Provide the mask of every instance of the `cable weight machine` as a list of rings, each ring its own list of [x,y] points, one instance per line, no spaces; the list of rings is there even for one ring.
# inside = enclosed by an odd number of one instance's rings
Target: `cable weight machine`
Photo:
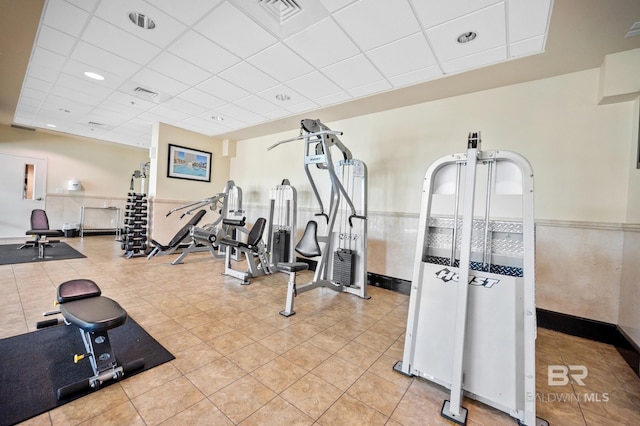
[[[268,148],[269,151],[281,144],[301,140],[305,142],[304,169],[320,210],[315,216],[324,218],[325,232],[318,236],[318,223],[314,219],[308,222],[302,237],[294,251],[307,258],[319,257],[312,282],[300,286],[296,285],[296,273],[309,268],[308,262],[279,262],[276,266],[279,270],[290,273],[285,309],[279,313],[284,316],[294,315],[294,299],[297,295],[319,287],[325,287],[334,291],[351,293],[365,299],[369,298],[367,290],[367,169],[364,162],[354,159],[351,152],[338,137],[342,132],[332,131],[319,120],[302,119],[299,137],[279,142]],[[328,175],[330,190],[328,202],[328,210],[324,209],[326,201],[320,194],[311,170],[314,166]],[[332,157],[332,149],[337,151],[341,158],[335,162]]]
[[[480,151],[480,133],[470,133],[467,152],[443,157],[432,163],[425,175],[403,357],[394,367],[397,372],[410,376],[419,376],[449,389],[451,397],[443,403],[441,415],[459,424],[466,424],[468,410],[461,405],[464,395],[509,414],[523,425],[547,425],[546,421],[536,418],[535,357],[536,318],[535,303],[535,258],[533,191],[533,171],[528,161],[517,153],[506,151]]]

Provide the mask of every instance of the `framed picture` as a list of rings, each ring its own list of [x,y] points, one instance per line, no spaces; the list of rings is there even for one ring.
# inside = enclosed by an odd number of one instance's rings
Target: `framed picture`
[[[211,180],[212,156],[211,152],[202,151],[175,145],[169,144],[168,166],[167,177],[192,180],[210,182]]]

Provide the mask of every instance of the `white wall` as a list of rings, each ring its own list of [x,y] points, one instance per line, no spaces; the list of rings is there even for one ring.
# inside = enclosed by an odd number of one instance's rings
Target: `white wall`
[[[431,162],[444,155],[465,151],[469,131],[482,131],[482,149],[503,149],[519,152],[531,162],[535,175],[536,222],[546,228],[538,246],[538,293],[539,307],[614,323],[618,320],[619,288],[621,257],[621,224],[626,222],[630,147],[633,106],[630,102],[598,106],[599,68],[582,72],[470,94],[325,124],[344,133],[341,138],[356,157],[366,162],[369,170],[369,272],[411,280],[413,258],[422,183],[425,171]],[[303,170],[302,142],[282,145],[272,151],[265,151],[268,146],[297,135],[298,129],[292,127],[291,131],[237,142],[237,156],[231,160],[231,178],[252,195],[250,202],[264,206],[267,202],[268,189],[286,176],[298,190],[302,210],[315,207]],[[604,263],[595,252],[588,260],[572,244],[588,240],[593,250],[615,248]],[[560,266],[572,271],[572,275],[549,273]],[[558,265],[554,261],[561,250],[564,254],[561,258],[570,264]],[[613,274],[612,281],[603,283],[599,278],[608,273]],[[573,236],[565,239],[566,233],[553,232],[559,225]]]

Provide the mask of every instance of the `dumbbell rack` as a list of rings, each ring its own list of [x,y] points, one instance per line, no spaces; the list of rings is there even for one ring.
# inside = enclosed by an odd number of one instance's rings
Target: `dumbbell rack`
[[[124,222],[124,229],[122,235],[122,242],[121,247],[125,252],[124,257],[129,258],[137,256],[144,256],[147,246],[147,201],[146,194],[130,192],[128,194]]]

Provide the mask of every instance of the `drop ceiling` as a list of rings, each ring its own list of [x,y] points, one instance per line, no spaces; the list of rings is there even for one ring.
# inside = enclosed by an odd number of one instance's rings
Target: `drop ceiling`
[[[540,54],[545,48],[552,9],[552,0],[472,0],[449,2],[432,0],[180,0],[46,0],[13,119],[14,124],[57,131],[142,147],[150,147],[152,123],[161,122],[210,136],[227,135],[236,131],[369,97],[518,58]],[[155,29],[142,29],[128,17],[134,11],[155,22]],[[459,43],[456,38],[471,31],[478,36],[471,42]],[[100,74],[104,80],[90,79],[84,72]]]
[[[212,0],[9,0],[0,3],[0,123],[73,134],[141,147],[150,146],[152,123],[162,122],[210,136],[233,139],[244,139],[297,128],[299,119],[309,116],[328,122],[360,115],[598,67],[607,54],[640,48],[640,0],[460,0],[448,2],[433,0]],[[139,28],[128,18],[131,11],[143,14],[157,25],[152,31]],[[468,44],[458,44],[457,37],[473,31],[478,37]],[[104,81],[92,80],[83,74],[88,71],[103,75]]]

